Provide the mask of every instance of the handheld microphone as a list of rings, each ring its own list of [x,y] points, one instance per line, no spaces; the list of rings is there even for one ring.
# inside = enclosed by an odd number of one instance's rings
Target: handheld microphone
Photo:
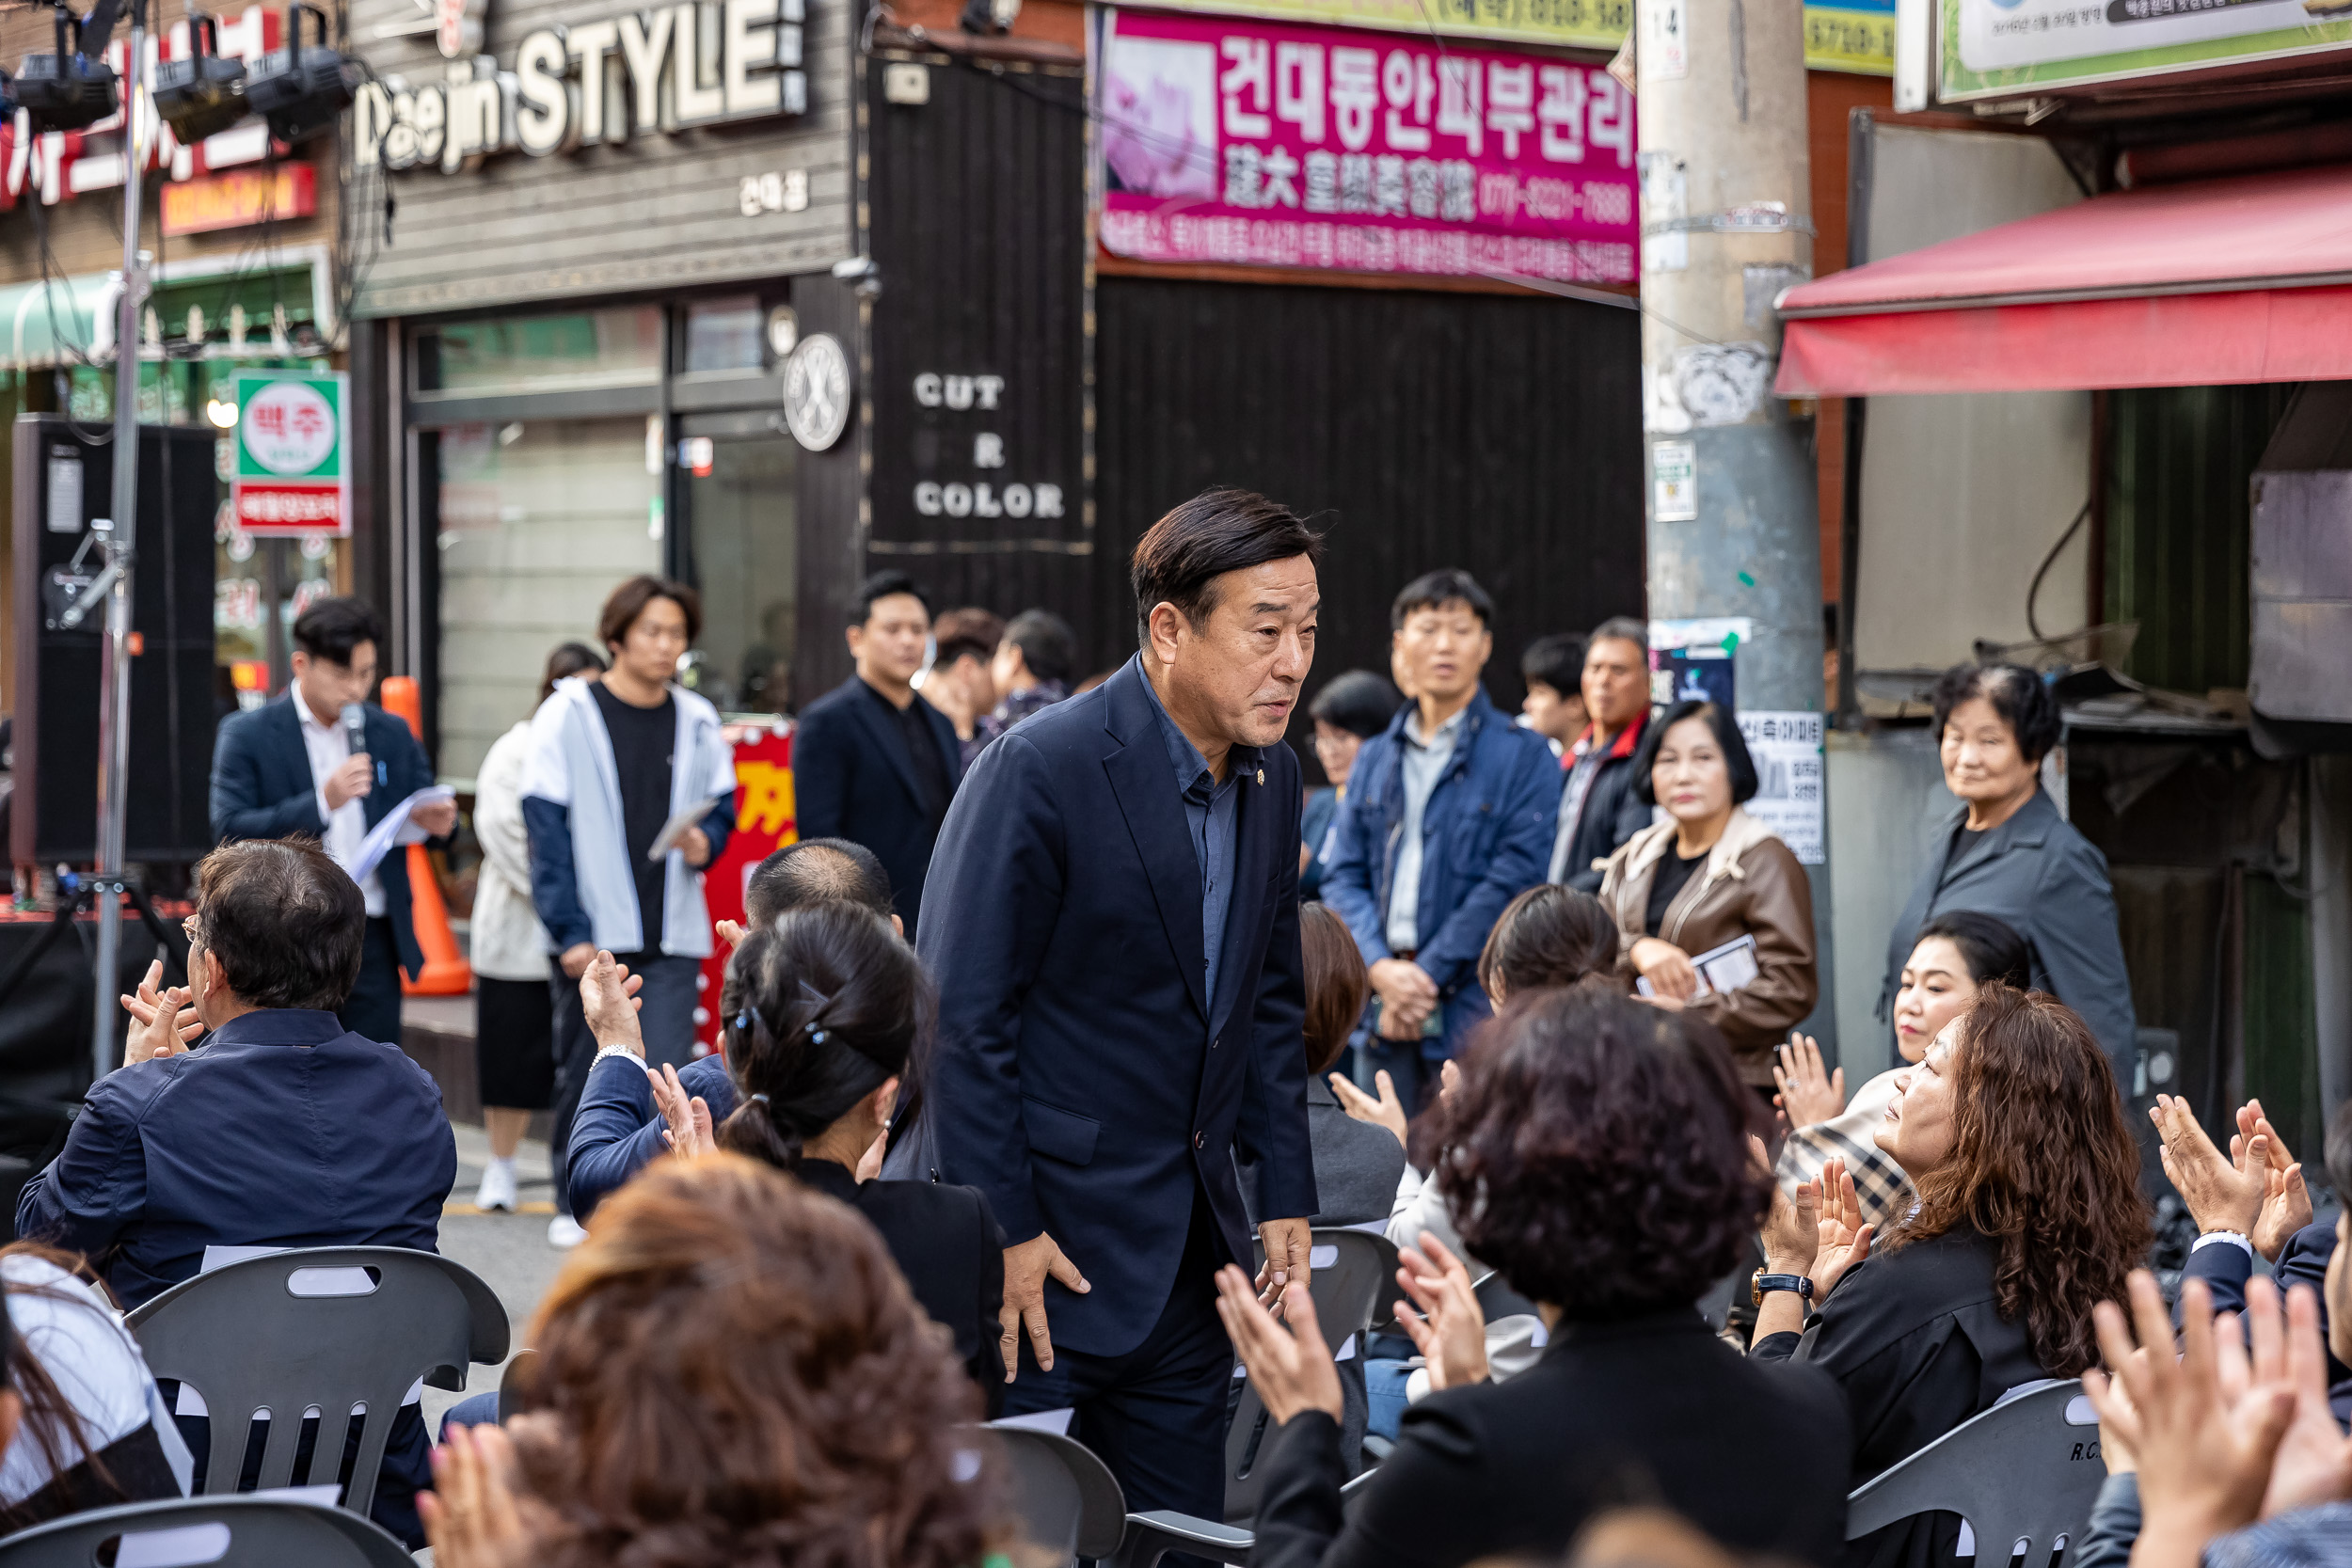
[[[341,709],[339,717],[346,736],[350,755],[363,754],[367,750],[364,731],[365,723],[364,708],[359,703],[346,703]]]

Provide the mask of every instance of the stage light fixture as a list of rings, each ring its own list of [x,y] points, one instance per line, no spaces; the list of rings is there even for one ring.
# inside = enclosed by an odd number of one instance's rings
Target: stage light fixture
[[[81,130],[118,112],[119,103],[117,75],[111,67],[82,53],[86,27],[60,3],[54,8],[55,53],[25,56],[12,85],[17,103],[29,113],[36,132]],[[92,18],[103,12],[106,31],[110,33],[115,12],[102,0]],[[96,41],[101,50],[105,46],[103,32]]]
[[[327,46],[327,18],[323,11],[305,3],[290,6],[287,15],[287,48],[269,53],[246,79],[245,94],[248,108],[266,117],[273,137],[293,146],[336,128],[342,113],[353,101],[359,68]],[[306,52],[301,43],[301,16],[308,12],[317,23],[317,43]]]
[[[191,55],[183,59],[157,61],[152,73],[151,96],[158,115],[183,145],[192,147],[233,126],[249,112],[243,88],[246,71],[242,63],[217,55],[217,23],[210,17],[190,18]]]

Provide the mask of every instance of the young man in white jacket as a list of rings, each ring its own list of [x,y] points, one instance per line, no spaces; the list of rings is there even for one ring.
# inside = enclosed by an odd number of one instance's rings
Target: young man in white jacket
[[[683,1065],[690,1057],[698,973],[713,941],[700,874],[719,854],[735,821],[735,765],[713,705],[671,679],[700,628],[699,595],[683,584],[641,575],[618,587],[603,607],[597,629],[613,660],[601,681],[562,680],[534,718],[522,808],[530,837],[532,901],[557,959],[553,991],[558,1079],[553,1136],[559,1212],[548,1237],[559,1245],[574,1244],[581,1232],[567,1212],[562,1159],[595,1047],[582,1017],[577,979],[602,948],[643,977],[640,1019],[649,1062]],[[693,817],[659,858],[650,854],[671,821]]]

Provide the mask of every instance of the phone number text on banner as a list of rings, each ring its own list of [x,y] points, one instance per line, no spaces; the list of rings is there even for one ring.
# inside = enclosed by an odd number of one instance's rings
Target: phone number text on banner
[[[1104,13],[1103,65],[1097,75],[1103,153],[1101,240],[1112,253],[1145,261],[1264,264],[1369,272],[1521,277],[1577,282],[1632,283],[1639,277],[1632,98],[1601,68],[1499,51],[1449,48],[1363,31],[1120,10]]]

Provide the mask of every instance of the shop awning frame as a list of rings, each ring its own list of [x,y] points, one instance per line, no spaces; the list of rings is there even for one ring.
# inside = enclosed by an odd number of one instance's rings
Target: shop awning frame
[[[119,273],[107,272],[56,277],[0,286],[0,370],[45,369],[83,362],[110,362],[114,356],[115,319],[120,286]],[[150,303],[164,302],[175,292],[225,281],[278,276],[302,282],[285,291],[309,308],[309,317],[330,341],[337,333],[330,259],[324,244],[280,247],[260,261],[242,255],[168,261],[155,270]],[[204,348],[204,358],[269,358],[280,356],[271,344],[267,319],[253,323],[253,335],[242,352],[215,342]],[[161,358],[151,349],[142,357]]]
[[[1780,299],[1787,333],[1776,390],[1784,396],[2081,389],[2352,378],[2352,165],[2111,194],[1798,285]]]

